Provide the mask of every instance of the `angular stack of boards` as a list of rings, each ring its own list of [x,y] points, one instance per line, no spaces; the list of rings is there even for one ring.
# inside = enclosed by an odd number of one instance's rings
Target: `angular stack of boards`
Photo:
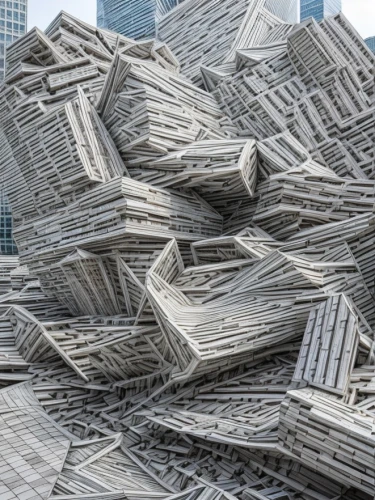
[[[0,93],[0,171],[4,188],[12,206],[19,257],[0,257],[0,499],[221,500],[228,499],[373,500],[375,493],[375,214],[375,57],[343,15],[296,25],[285,24],[266,0],[186,0],[159,21],[159,40],[135,41],[86,24],[62,12],[44,33],[35,28],[8,48],[7,77]]]

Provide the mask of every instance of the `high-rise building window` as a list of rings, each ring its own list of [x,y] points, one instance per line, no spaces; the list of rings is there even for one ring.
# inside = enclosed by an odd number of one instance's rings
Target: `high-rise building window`
[[[371,51],[375,53],[375,36],[371,37],[370,37],[366,39],[365,38],[365,42],[370,49]]]
[[[26,33],[27,15],[27,0],[0,0],[0,85],[5,78],[6,64],[6,48],[18,38]],[[0,254],[12,255],[18,253],[12,234],[12,218],[11,209],[7,198],[0,188]]]
[[[21,36],[26,33],[27,25],[27,0],[20,0],[16,1],[10,0],[0,0],[0,84],[5,77],[6,59],[6,47],[8,46]]]
[[[150,38],[154,37],[156,33],[156,26],[157,20],[184,0],[97,0],[97,21],[98,27],[109,29],[128,37],[137,39]]]
[[[12,230],[12,215],[10,206],[8,200],[3,191],[0,188],[0,255],[14,255],[18,253],[17,247],[13,239]]]
[[[316,18],[314,19],[320,22],[323,18],[338,14],[342,8],[342,4],[341,0],[300,0],[300,20],[303,21],[311,17]]]

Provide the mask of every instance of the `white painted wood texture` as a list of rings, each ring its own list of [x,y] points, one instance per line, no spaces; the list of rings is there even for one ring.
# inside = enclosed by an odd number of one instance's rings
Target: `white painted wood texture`
[[[35,28],[8,48],[7,78],[0,90],[0,180],[12,206],[18,257],[0,256],[0,499],[120,500],[276,500],[373,500],[375,487],[374,449],[375,409],[375,275],[374,57],[343,15],[299,25],[288,24],[292,3],[269,0],[186,0],[159,19],[159,40],[136,41],[89,25],[62,11],[44,33]],[[159,3],[167,12],[170,2]]]

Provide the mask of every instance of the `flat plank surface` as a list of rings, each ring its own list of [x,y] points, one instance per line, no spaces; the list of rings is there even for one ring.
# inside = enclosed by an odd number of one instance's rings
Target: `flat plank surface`
[[[45,499],[49,497],[61,471],[69,448],[70,442],[53,421],[46,416],[41,406],[33,394],[30,386],[26,384],[0,391],[0,445],[1,449],[0,466],[0,493],[4,499],[22,499],[26,498]]]

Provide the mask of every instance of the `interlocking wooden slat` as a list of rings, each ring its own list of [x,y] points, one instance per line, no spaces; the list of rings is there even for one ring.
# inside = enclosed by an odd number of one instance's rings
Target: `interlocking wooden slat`
[[[279,429],[280,444],[285,448],[286,453],[318,471],[329,475],[334,479],[347,485],[356,487],[365,492],[373,494],[375,482],[373,433],[374,417],[371,413],[344,404],[334,397],[312,389],[302,389],[295,391],[290,391],[281,407],[281,417]]]
[[[157,406],[152,408],[152,416],[147,416],[151,421],[181,433],[203,438],[207,441],[232,444],[253,449],[275,449],[277,441],[277,428],[280,405],[291,382],[291,378],[294,368],[293,360],[287,360],[283,363],[253,363],[253,367],[239,376],[234,377],[217,384],[213,383],[199,388],[198,394],[194,395],[195,390],[186,391],[182,394],[177,394],[173,399],[169,397],[166,405],[161,401]]]
[[[282,16],[285,21],[296,22],[293,12],[293,2],[287,1],[279,2],[272,0],[243,0],[239,1],[227,0],[190,0],[184,2],[161,19],[158,26],[158,36],[169,45],[181,63],[182,72],[196,83],[201,84],[202,80],[200,71],[201,67],[214,68],[225,62],[231,62],[235,60],[236,50],[246,47],[260,45],[272,29],[281,24],[282,20],[278,16]]]
[[[311,312],[302,344],[299,358],[293,380],[307,382],[309,386],[317,387],[336,394],[343,395],[347,392],[352,370],[356,361],[359,340],[357,319],[351,308],[350,304],[344,295],[333,297]]]
[[[6,79],[0,90],[0,183],[12,205],[14,233],[20,257],[0,257],[0,499],[55,498],[61,499],[270,500],[285,498],[304,500],[372,500],[375,487],[374,449],[375,408],[374,153],[374,57],[343,15],[292,25],[293,2],[286,0],[186,0],[174,8],[169,0],[158,0],[159,40],[138,41],[85,23],[62,11],[45,32],[35,29],[9,47]],[[146,19],[136,18],[136,26],[144,26]]]

